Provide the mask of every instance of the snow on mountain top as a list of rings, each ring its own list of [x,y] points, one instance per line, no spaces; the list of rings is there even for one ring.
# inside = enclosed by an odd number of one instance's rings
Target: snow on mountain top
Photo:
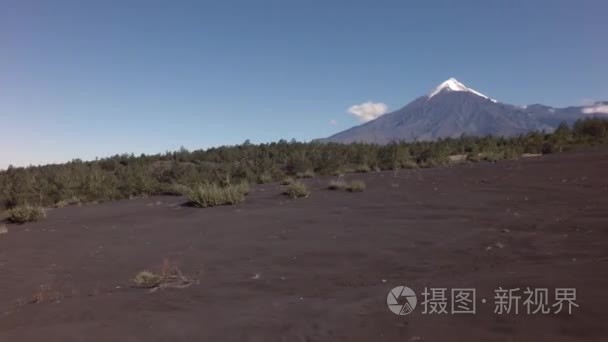
[[[478,92],[473,89],[467,87],[463,84],[458,81],[454,78],[450,78],[442,83],[437,87],[428,95],[428,99],[429,99],[441,92],[445,90],[447,91],[451,91],[470,92],[474,94],[490,100],[493,102],[497,102],[497,101],[486,96]]]

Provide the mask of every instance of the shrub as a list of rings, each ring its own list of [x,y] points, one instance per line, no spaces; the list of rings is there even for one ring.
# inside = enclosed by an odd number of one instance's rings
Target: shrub
[[[187,186],[182,184],[174,183],[170,185],[161,193],[168,195],[179,196],[186,196],[190,193],[191,189]]]
[[[418,164],[413,160],[406,160],[401,163],[401,167],[405,169],[414,169],[418,168]]]
[[[482,156],[483,160],[491,162],[496,162],[504,159],[504,153],[501,151],[491,151],[484,153]]]
[[[288,177],[286,178],[281,181],[281,185],[289,185],[296,181],[291,177]]]
[[[292,198],[307,197],[310,193],[310,192],[305,185],[305,184],[299,181],[295,181],[285,187],[283,194],[288,196]]]
[[[270,173],[266,172],[263,173],[259,175],[257,180],[258,184],[264,184],[269,183],[273,181],[272,175]]]
[[[469,153],[467,154],[467,158],[466,160],[470,162],[479,162],[483,159],[482,158],[481,154],[477,153]]]
[[[608,121],[602,118],[589,118],[591,119],[579,120],[574,124],[573,131],[576,135],[583,136],[598,138],[604,138],[608,137]]]
[[[207,207],[236,204],[243,201],[249,192],[249,185],[245,183],[243,183],[236,185],[229,185],[225,187],[222,187],[216,184],[202,184],[197,186],[189,192],[188,197],[190,201],[190,204],[196,207]]]
[[[346,190],[350,192],[361,192],[365,190],[366,188],[366,184],[362,181],[358,180],[354,180],[356,181],[353,181],[347,185]]]
[[[303,172],[298,172],[296,175],[297,178],[311,178],[315,176],[315,175],[314,171],[310,170],[307,170]]]
[[[245,182],[230,186],[233,188],[238,192],[243,194],[244,195],[248,195],[250,192],[250,187],[248,183]]]
[[[8,220],[14,223],[21,223],[32,222],[37,221],[45,217],[45,213],[43,209],[39,207],[26,204],[12,208],[7,211],[8,216]]]
[[[58,201],[55,205],[55,208],[62,208],[67,206],[70,205],[68,201],[66,200],[62,200]]]
[[[371,168],[366,164],[359,164],[354,167],[354,171],[358,173],[366,173],[371,171]]]
[[[81,200],[75,196],[70,199],[63,200],[59,200],[55,205],[56,208],[61,208],[72,205],[77,205],[81,204]]]
[[[344,180],[340,179],[336,180],[334,180],[330,181],[327,188],[330,190],[340,190],[346,188],[347,185]]]

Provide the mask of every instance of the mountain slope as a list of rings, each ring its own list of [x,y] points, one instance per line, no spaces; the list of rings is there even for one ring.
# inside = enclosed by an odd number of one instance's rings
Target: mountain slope
[[[458,137],[462,135],[479,136],[489,135],[502,136],[511,136],[533,131],[545,130],[552,131],[562,122],[572,122],[584,115],[581,107],[571,107],[560,109],[539,105],[521,107],[499,102],[476,91],[451,78],[442,83],[428,95],[420,97],[398,110],[356,127],[351,128],[319,141],[345,143],[362,142],[383,144],[397,140],[409,141],[432,140],[449,137]]]

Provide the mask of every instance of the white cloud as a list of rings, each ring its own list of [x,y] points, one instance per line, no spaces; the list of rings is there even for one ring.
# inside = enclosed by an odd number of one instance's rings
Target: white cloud
[[[347,111],[348,113],[357,117],[359,121],[364,122],[371,121],[388,112],[388,106],[382,102],[374,103],[370,101],[360,104],[351,106]]]
[[[331,119],[329,122],[329,124],[334,126],[338,124],[338,121],[334,119]]]
[[[587,107],[582,110],[584,114],[608,114],[608,105],[604,104],[598,104],[593,106]]]

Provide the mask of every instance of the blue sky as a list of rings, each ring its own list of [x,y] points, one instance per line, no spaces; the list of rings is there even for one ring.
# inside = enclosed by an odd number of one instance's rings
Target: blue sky
[[[517,104],[540,103],[557,106],[578,105],[586,101],[608,99],[608,26],[606,1],[324,1],[320,0],[188,1],[86,1],[0,0],[0,166],[61,162],[74,158],[91,159],[121,153],[153,153],[185,147],[192,149],[240,143],[247,139],[257,143],[293,138],[303,140],[323,137],[360,123],[347,109],[370,100],[394,111],[451,76],[467,85],[500,101]]]

